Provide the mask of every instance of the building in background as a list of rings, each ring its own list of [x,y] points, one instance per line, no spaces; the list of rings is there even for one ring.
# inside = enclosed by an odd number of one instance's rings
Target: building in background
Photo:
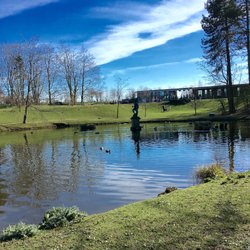
[[[182,99],[208,99],[227,98],[227,86],[225,85],[220,85],[218,86],[211,86],[195,87],[183,88],[165,89],[149,90],[137,91],[137,95],[139,102],[160,102],[165,101],[167,102]],[[233,85],[233,90],[235,98],[236,97],[240,96],[240,94],[246,90],[250,91],[250,85],[248,84],[236,84],[238,85]]]

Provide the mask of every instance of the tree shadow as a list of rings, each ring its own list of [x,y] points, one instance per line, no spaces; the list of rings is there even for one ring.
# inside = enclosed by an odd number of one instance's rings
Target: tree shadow
[[[226,249],[227,246],[226,239],[233,238],[234,238],[237,233],[237,232],[242,226],[250,223],[250,222],[249,218],[243,216],[233,203],[229,199],[219,204],[214,208],[217,210],[216,215],[212,218],[211,219],[211,226],[206,229],[210,233],[210,237],[203,243],[203,247],[206,249],[212,249],[216,248],[221,249]]]

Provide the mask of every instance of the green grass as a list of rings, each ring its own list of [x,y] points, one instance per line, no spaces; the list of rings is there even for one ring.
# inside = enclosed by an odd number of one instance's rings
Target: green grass
[[[89,216],[82,219],[79,223],[49,231],[42,232],[32,238],[4,243],[0,243],[0,249],[75,249],[91,249],[95,250],[112,249],[203,249],[249,249],[250,243],[250,172],[245,173],[232,174],[224,178],[200,185],[191,187],[183,190],[177,190],[169,194],[141,202],[136,203],[119,208],[106,213]]]
[[[28,124],[22,125],[23,113],[23,109],[20,110],[16,107],[7,107],[0,109],[0,131],[21,130],[28,129],[49,128],[53,127],[53,123],[65,123],[70,125],[92,123],[97,124],[118,123],[129,122],[132,115],[132,104],[120,104],[119,119],[116,118],[116,112],[117,104],[87,104],[83,106],[78,105],[74,106],[69,106],[65,105],[61,106],[49,106],[47,105],[33,106],[29,108],[27,123]],[[217,118],[228,119],[238,119],[244,117],[244,119],[250,119],[250,115],[241,114],[241,112],[237,113],[233,116],[221,117],[219,100],[201,100],[197,101],[197,115],[194,115],[193,103],[188,103],[184,105],[174,105],[168,106],[168,111],[164,112],[162,110],[162,103],[154,103],[140,104],[139,111],[139,115],[141,119],[141,122],[156,121],[178,121],[199,120],[210,119],[208,114],[213,113],[217,115]],[[146,109],[146,116],[145,113],[145,107]]]
[[[33,106],[29,108],[27,123],[26,125],[22,125],[23,109],[20,110],[16,107],[8,107],[0,109],[0,130],[19,129],[29,128],[50,127],[52,123],[61,122],[70,124],[93,123],[105,123],[126,122],[130,122],[130,118],[132,115],[132,104],[121,104],[120,106],[119,119],[116,118],[116,105],[106,104],[93,104],[95,105],[73,106],[49,106],[47,105]],[[145,117],[145,104],[141,104],[139,110],[139,116],[141,117],[141,121],[160,120],[167,119],[175,120],[184,119],[189,119],[194,118],[194,110],[191,103],[183,105],[173,106],[166,112],[162,112],[162,105],[159,103],[150,103],[146,105],[147,111]],[[198,102],[198,113],[196,118],[203,117],[208,117],[208,113],[218,113],[219,106],[217,101],[213,100],[203,100]]]

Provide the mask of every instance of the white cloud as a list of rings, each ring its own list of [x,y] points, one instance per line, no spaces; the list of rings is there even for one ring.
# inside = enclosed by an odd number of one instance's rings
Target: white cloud
[[[105,6],[100,6],[92,8],[89,13],[89,17],[92,18],[114,20],[127,21],[129,18],[130,22],[132,20],[136,20],[143,19],[145,15],[145,13],[147,13],[151,10],[152,6],[140,3],[131,2],[127,0],[123,2],[112,2],[112,4]]]
[[[198,63],[203,61],[203,59],[201,58],[195,57],[197,58],[192,58],[185,61],[183,62],[188,63]]]
[[[200,0],[166,0],[161,2],[161,4],[153,7],[143,15],[141,14],[144,7],[139,7],[142,5],[136,5],[138,14],[141,20],[137,20],[124,22],[118,25],[108,27],[106,33],[96,37],[87,42],[86,45],[95,56],[98,64],[103,64],[132,55],[133,53],[161,45],[172,39],[174,39],[197,31],[201,29],[200,21],[204,8],[204,2]],[[147,34],[147,38],[143,38],[142,34]],[[122,5],[119,12],[123,13]],[[133,16],[135,11],[133,8]]]
[[[143,66],[131,67],[126,68],[118,70],[115,70],[111,72],[108,76],[109,77],[111,77],[117,74],[125,74],[129,72],[132,72],[140,70],[147,70],[159,68],[168,66],[173,65],[181,64],[186,63],[190,64],[191,63],[197,63],[202,61],[202,58],[194,57],[196,58],[191,58],[183,61],[167,62],[168,63],[155,64]]]
[[[37,7],[51,3],[59,1],[60,0],[1,0],[0,3],[0,19],[9,16],[14,15],[28,9]]]

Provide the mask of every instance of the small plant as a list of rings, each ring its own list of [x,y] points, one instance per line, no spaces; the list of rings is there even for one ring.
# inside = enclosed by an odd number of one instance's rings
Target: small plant
[[[195,177],[198,183],[204,183],[217,178],[225,177],[226,175],[226,170],[224,166],[218,163],[214,163],[214,164],[208,166],[204,166],[197,169],[195,173]]]
[[[31,237],[37,234],[38,232],[38,226],[36,225],[28,225],[22,222],[19,223],[15,225],[11,225],[4,229],[0,238],[1,241],[9,241],[13,239],[20,239],[28,237]]]
[[[53,208],[47,211],[44,216],[42,223],[39,225],[39,229],[52,229],[57,227],[61,227],[70,222],[74,222],[78,219],[85,217],[87,214],[83,212],[79,211],[80,210],[76,207],[71,207],[67,208],[63,207],[56,207],[58,208]]]

